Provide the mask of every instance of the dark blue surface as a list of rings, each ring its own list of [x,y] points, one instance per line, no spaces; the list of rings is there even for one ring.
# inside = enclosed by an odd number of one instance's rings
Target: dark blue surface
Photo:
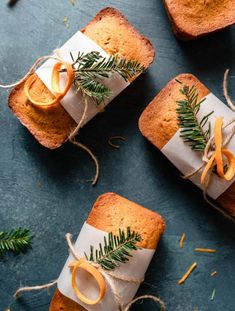
[[[10,254],[0,259],[0,309],[4,311],[12,300],[12,294],[21,285],[32,285],[44,283],[57,278],[68,255],[64,238],[65,232],[78,233],[96,197],[104,192],[113,191],[154,210],[160,212],[166,220],[167,229],[146,276],[146,281],[140,289],[140,293],[149,293],[160,296],[166,302],[168,311],[193,311],[197,305],[199,311],[235,311],[235,246],[235,227],[205,204],[198,189],[179,177],[179,173],[158,150],[145,141],[138,131],[137,122],[140,115],[146,105],[167,82],[176,75],[183,72],[190,72],[198,76],[218,97],[222,99],[222,79],[224,70],[229,67],[234,75],[235,69],[235,29],[231,28],[221,32],[193,42],[185,43],[178,42],[173,35],[163,7],[160,0],[141,0],[91,1],[79,0],[74,8],[68,1],[48,0],[33,1],[27,0],[19,0],[13,8],[9,8],[3,0],[0,4],[0,82],[10,82],[20,78],[37,57],[47,54],[66,40],[77,30],[84,26],[104,6],[113,6],[120,9],[137,28],[151,39],[156,49],[157,57],[150,70],[136,81],[107,108],[106,112],[98,116],[81,131],[80,140],[92,148],[99,158],[101,167],[101,173],[98,185],[94,189],[87,181],[94,173],[93,164],[85,153],[68,144],[55,151],[50,151],[40,146],[15,118],[7,106],[7,92],[1,91],[0,126],[1,149],[0,156],[0,230],[18,226],[29,227],[35,235],[33,248],[24,255],[15,256]],[[53,290],[48,292],[26,295],[11,309],[22,311],[34,310],[47,311]],[[195,260],[199,266],[183,286],[178,286],[177,281]],[[124,135],[127,140],[123,142],[120,150],[112,149],[107,143],[109,136]],[[207,247],[219,249],[217,254],[197,254],[193,252],[194,247]],[[153,304],[147,302],[132,308],[137,311],[158,310]],[[185,248],[180,251],[178,242],[183,231],[187,236]],[[66,15],[69,19],[69,28],[64,27],[63,20]],[[217,269],[218,275],[212,279],[209,273]],[[214,287],[216,291],[214,301],[209,301]],[[235,96],[232,87],[235,83],[234,76],[231,80],[231,93]]]

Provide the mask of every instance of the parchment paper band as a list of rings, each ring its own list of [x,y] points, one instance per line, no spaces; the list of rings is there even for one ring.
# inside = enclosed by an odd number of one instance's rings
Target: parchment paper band
[[[78,300],[73,290],[71,283],[71,271],[68,266],[70,262],[74,261],[73,255],[70,255],[58,279],[58,288],[62,294],[83,306],[89,311],[118,311],[113,294],[108,282],[107,283],[106,294],[99,304],[91,306],[85,304]],[[119,268],[115,269],[115,272],[127,277],[139,279],[143,279],[150,262],[155,251],[156,250],[144,249],[133,252],[133,256],[128,263],[121,264]],[[75,244],[76,253],[77,253],[79,257],[84,257],[84,251],[89,255],[90,248],[92,244],[95,248],[99,248],[99,243],[103,241],[104,236],[108,235],[107,233],[85,223],[81,231]],[[138,289],[139,285],[114,279],[113,278],[113,283],[118,294],[123,304],[126,305],[133,299]],[[78,273],[78,278],[77,282],[79,285],[79,289],[89,297],[94,300],[97,296],[98,288],[93,278],[89,277],[89,274],[81,270]]]
[[[187,175],[196,170],[202,165],[202,154],[198,152],[192,151],[188,144],[184,142],[180,135],[180,128],[175,134],[169,141],[161,150],[170,161],[185,175]],[[213,133],[214,129],[215,119],[222,116],[224,117],[224,124],[225,124],[235,117],[235,113],[228,108],[225,104],[214,95],[211,93],[205,97],[206,99],[201,105],[200,112],[199,110],[198,117],[199,121],[206,115],[213,110],[215,112],[210,116],[209,120],[211,123],[211,132]],[[214,173],[209,186],[207,190],[208,195],[214,199],[217,199],[220,195],[226,191],[235,180],[234,178],[230,181],[226,181],[220,178]],[[201,170],[199,173],[191,178],[189,179],[200,188],[202,188],[200,181]],[[235,154],[235,137],[233,136],[226,148]],[[231,128],[228,127],[226,131],[228,132]],[[226,136],[226,132],[224,133]]]
[[[99,53],[106,58],[110,56],[98,45],[93,41],[83,34],[82,32],[78,31],[75,35],[70,38],[61,48],[57,50],[58,56],[65,61],[72,63],[72,61],[70,53],[72,53],[75,59],[77,58],[78,52],[82,52],[87,53],[93,51],[101,52]],[[82,103],[82,99],[81,94],[77,93],[73,86],[61,101],[61,103],[65,109],[76,122],[78,124],[81,119],[84,108]],[[112,96],[105,101],[103,107],[110,103],[114,98],[130,84],[129,82],[125,82],[118,74],[113,74],[107,79],[102,80],[103,83],[112,90]],[[36,73],[50,91],[52,91],[51,84],[51,80],[52,68],[56,61],[51,59],[50,59],[37,69]],[[91,98],[88,98],[88,108],[87,112],[86,117],[82,125],[84,125],[92,119],[95,115],[99,113],[99,110],[94,102]],[[65,82],[65,78],[62,73],[61,78],[61,85],[64,86]]]

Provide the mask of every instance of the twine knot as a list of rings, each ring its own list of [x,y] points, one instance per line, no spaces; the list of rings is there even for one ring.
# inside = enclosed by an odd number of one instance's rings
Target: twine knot
[[[205,200],[212,206],[220,212],[225,216],[234,222],[235,222],[234,218],[210,201],[207,196],[207,192],[209,185],[211,181],[213,171],[216,170],[216,174],[221,178],[227,181],[229,181],[233,179],[235,175],[235,159],[234,154],[225,148],[231,140],[235,133],[235,118],[232,118],[227,124],[223,125],[223,117],[216,118],[215,125],[214,134],[210,138],[207,143],[202,156],[202,160],[203,164],[197,169],[187,175],[183,176],[184,179],[188,179],[196,175],[203,169],[200,180],[203,190],[203,195]],[[226,162],[223,160],[226,159]]]
[[[139,300],[150,299],[152,300],[161,306],[161,310],[164,311],[165,309],[165,305],[163,301],[159,298],[155,296],[150,295],[146,295],[138,297],[129,302],[127,306],[123,305],[113,282],[113,278],[120,281],[124,281],[129,283],[140,284],[145,280],[143,279],[137,279],[125,276],[121,274],[111,271],[103,269],[98,263],[92,262],[84,258],[81,259],[77,254],[75,249],[72,243],[72,235],[68,233],[66,236],[66,240],[70,251],[73,256],[77,261],[69,265],[71,267],[80,266],[87,271],[95,278],[99,285],[100,291],[98,297],[95,301],[91,301],[82,295],[78,289],[76,285],[76,280],[77,269],[73,269],[72,276],[72,285],[76,295],[77,295],[78,299],[86,303],[91,304],[97,304],[103,298],[104,294],[105,283],[104,278],[109,285],[112,292],[114,296],[115,302],[118,307],[119,311],[129,311],[132,305]]]

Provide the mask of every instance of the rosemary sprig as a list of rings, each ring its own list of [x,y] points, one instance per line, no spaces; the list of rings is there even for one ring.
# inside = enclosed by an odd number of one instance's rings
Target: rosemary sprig
[[[208,121],[210,116],[213,112],[213,111],[204,116],[200,122],[197,120],[197,115],[200,109],[201,104],[204,102],[205,98],[199,101],[199,94],[195,86],[190,87],[184,84],[180,91],[185,98],[177,101],[178,106],[176,110],[178,115],[178,124],[181,129],[180,132],[180,137],[183,137],[184,142],[188,143],[192,150],[196,151],[203,152],[206,146],[208,140],[210,136],[211,129],[211,125]],[[208,122],[207,130],[204,129]],[[177,80],[178,83],[182,83],[181,82]]]
[[[0,231],[0,255],[4,255],[3,254],[8,251],[11,251],[15,253],[19,253],[24,251],[28,248],[31,247],[33,237],[30,233],[28,229],[21,228],[17,228],[9,231]]]
[[[133,231],[128,227],[126,231],[119,229],[119,235],[113,235],[113,233],[108,233],[108,238],[104,237],[104,245],[99,244],[99,249],[95,250],[93,246],[90,247],[90,253],[89,257],[85,252],[85,256],[87,260],[94,262],[100,265],[103,269],[108,270],[112,270],[118,267],[120,263],[125,263],[129,261],[129,257],[133,257],[130,252],[139,248],[136,244],[142,240],[141,236],[137,232]]]
[[[82,93],[88,96],[93,98],[98,105],[107,98],[111,97],[112,91],[102,83],[102,80],[109,77],[113,73],[117,73],[126,81],[127,81],[143,71],[144,71],[144,67],[138,62],[134,60],[127,60],[123,57],[118,57],[118,55],[110,56],[108,59],[102,56],[101,56],[99,52],[94,51],[86,54],[79,52],[76,59],[70,54],[73,61],[73,66],[75,74],[74,85],[77,91],[82,91]]]

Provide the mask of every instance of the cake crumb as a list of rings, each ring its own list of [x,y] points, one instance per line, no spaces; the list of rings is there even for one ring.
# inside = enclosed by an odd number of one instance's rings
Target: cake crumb
[[[63,20],[63,22],[66,28],[70,27],[69,26],[69,19],[66,15]]]

